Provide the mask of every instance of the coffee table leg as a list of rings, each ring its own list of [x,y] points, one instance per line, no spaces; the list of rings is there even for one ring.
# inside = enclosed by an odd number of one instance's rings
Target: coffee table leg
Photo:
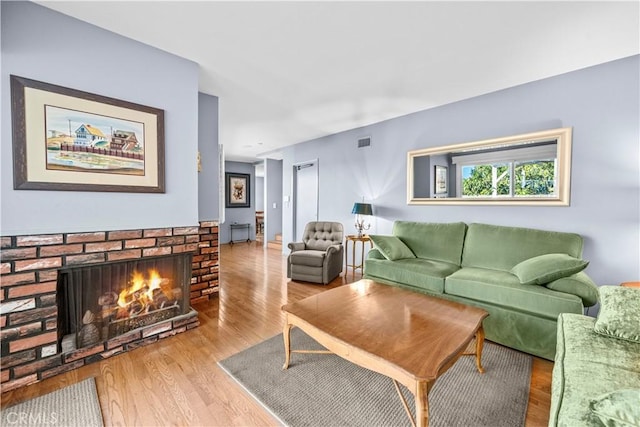
[[[289,364],[290,360],[290,332],[292,325],[288,323],[288,318],[286,318],[283,333],[284,342],[285,358],[283,369],[288,369]]]
[[[416,406],[416,417],[415,424],[413,424],[417,427],[427,427],[429,424],[429,410],[428,395],[434,383],[435,382],[418,381],[416,385],[416,400],[415,398]]]
[[[477,368],[480,373],[484,373],[485,371],[481,364],[481,360],[484,341],[485,334],[482,326],[481,325],[476,334],[476,362]]]

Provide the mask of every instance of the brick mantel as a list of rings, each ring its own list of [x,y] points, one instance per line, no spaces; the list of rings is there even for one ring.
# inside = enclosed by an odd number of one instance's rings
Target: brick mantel
[[[0,271],[1,391],[4,392],[111,356],[197,326],[197,313],[193,312],[182,319],[146,329],[130,336],[131,341],[115,350],[111,341],[104,343],[104,351],[97,347],[88,355],[80,351],[73,355],[58,354],[56,291],[58,270],[63,267],[112,261],[136,259],[188,252],[193,252],[192,275],[190,286],[190,303],[207,300],[218,292],[219,254],[217,221],[207,221],[195,226],[144,229],[9,236],[1,236]]]

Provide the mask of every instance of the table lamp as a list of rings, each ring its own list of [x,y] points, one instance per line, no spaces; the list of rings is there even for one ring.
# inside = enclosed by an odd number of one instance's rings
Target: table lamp
[[[372,208],[371,204],[363,203],[359,203],[355,202],[351,213],[356,215],[355,226],[358,233],[357,236],[362,238],[363,234],[363,230],[367,230],[370,228],[370,224],[364,224],[364,218],[361,217],[364,215],[372,215]]]

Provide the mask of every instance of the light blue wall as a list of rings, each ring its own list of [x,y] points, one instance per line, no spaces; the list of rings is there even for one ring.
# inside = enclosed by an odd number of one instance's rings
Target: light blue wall
[[[265,178],[256,176],[255,179],[255,192],[254,190],[255,198],[255,211],[264,211],[265,203],[265,198],[264,200],[265,192]]]
[[[249,240],[255,240],[255,213],[256,209],[255,200],[255,169],[253,164],[241,162],[225,161],[225,173],[241,173],[250,175],[250,206],[246,208],[235,207],[233,208],[225,208],[225,222],[219,226],[219,240],[220,244],[227,244],[230,240],[230,224],[238,223],[239,224],[250,223]],[[240,240],[245,239],[247,234],[245,230],[234,230],[233,236],[234,240]]]
[[[283,196],[291,196],[292,164],[312,158],[319,158],[319,220],[337,219],[343,222],[347,232],[353,232],[353,218],[350,212],[353,203],[362,199],[373,204],[375,215],[370,233],[389,234],[395,219],[438,222],[461,221],[527,227],[580,233],[585,239],[584,258],[591,262],[586,272],[600,285],[640,279],[640,179],[639,156],[640,134],[640,56],[635,56],[473,98],[296,145],[283,150]],[[410,206],[406,204],[406,155],[409,150],[517,134],[560,127],[573,127],[573,148],[571,205],[567,207],[501,206]],[[283,212],[283,242],[292,241],[292,211],[290,203]],[[357,149],[357,138],[371,134],[373,144],[367,149]]]
[[[275,239],[275,235],[282,232],[282,175],[282,160],[266,159],[265,162],[266,199],[265,210],[265,221],[266,227],[265,242]]]
[[[30,2],[3,2],[1,6],[1,130],[0,155],[1,231],[3,235],[145,228],[198,225],[198,185],[196,163],[198,136],[198,64],[104,30]],[[13,190],[12,140],[11,131],[10,74],[163,109],[165,113],[165,194]],[[87,54],[97,60],[93,67],[74,59]]]
[[[218,117],[219,105],[217,97],[202,93],[198,93],[199,106],[198,119],[198,146],[201,162],[201,170],[198,174],[198,203],[199,220],[204,221],[215,220],[219,219],[219,165],[218,126]]]

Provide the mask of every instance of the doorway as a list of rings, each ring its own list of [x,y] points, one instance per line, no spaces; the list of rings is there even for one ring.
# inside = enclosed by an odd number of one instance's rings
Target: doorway
[[[293,211],[294,209],[294,241],[301,241],[305,226],[309,222],[318,220],[318,159],[294,165],[294,172],[293,176],[294,190]]]

